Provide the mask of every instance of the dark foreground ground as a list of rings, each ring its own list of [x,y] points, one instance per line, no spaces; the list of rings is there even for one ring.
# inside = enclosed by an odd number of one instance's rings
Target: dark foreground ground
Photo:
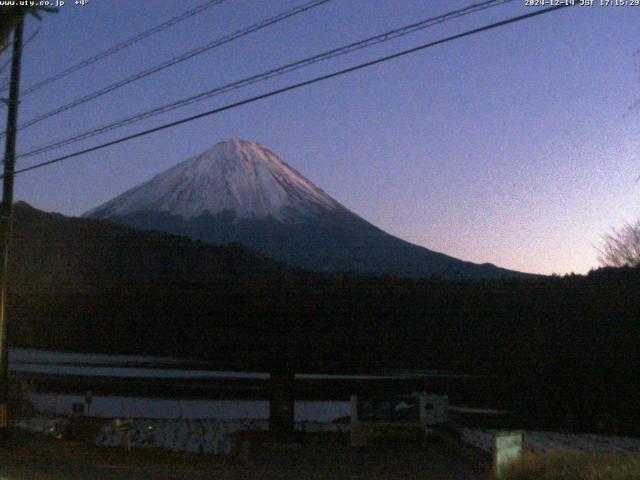
[[[353,449],[346,442],[328,443],[309,442],[293,445],[278,445],[262,442],[254,442],[248,451],[231,459],[198,455],[169,453],[157,450],[140,450],[130,453],[120,449],[101,449],[79,443],[20,434],[10,445],[0,448],[0,480],[21,480],[132,479],[226,479],[324,479],[328,480],[357,479],[485,480],[491,478],[489,464],[461,454],[455,447],[434,443],[426,447],[415,445],[400,445]]]

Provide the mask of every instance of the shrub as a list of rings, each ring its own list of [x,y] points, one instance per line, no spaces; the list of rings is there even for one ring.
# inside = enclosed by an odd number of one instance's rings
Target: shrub
[[[622,455],[575,452],[550,452],[548,453],[526,453],[522,459],[507,466],[505,470],[505,480],[636,480],[640,479],[640,455]]]

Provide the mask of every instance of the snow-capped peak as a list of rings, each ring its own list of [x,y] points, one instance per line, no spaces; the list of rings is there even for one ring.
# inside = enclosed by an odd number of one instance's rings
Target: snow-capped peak
[[[214,147],[159,174],[148,181],[126,192],[85,214],[92,217],[107,218],[145,211],[163,212],[189,219],[207,213],[213,215],[226,211],[234,211],[237,218],[264,219],[269,217],[283,221],[312,216],[322,211],[344,209],[341,205],[263,146],[253,142],[234,139],[218,143]]]

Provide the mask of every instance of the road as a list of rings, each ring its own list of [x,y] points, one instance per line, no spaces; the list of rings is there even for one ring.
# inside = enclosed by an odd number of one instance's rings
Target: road
[[[117,449],[100,449],[62,441],[39,442],[35,445],[12,448],[0,448],[0,480],[102,480],[213,479],[236,480],[252,479],[287,480],[299,479],[330,480],[420,479],[425,480],[487,480],[491,478],[488,464],[477,462],[461,456],[449,447],[434,443],[427,447],[406,445],[353,448],[344,443],[315,443],[292,445],[254,444],[246,456],[248,463],[241,465],[220,458],[187,454],[176,454],[159,451],[138,451],[130,453]]]
[[[381,479],[462,480],[485,480],[490,478],[487,466],[480,466],[472,462],[466,461],[439,448],[419,449],[410,447],[354,449],[332,445],[283,448],[275,453],[272,449],[266,449],[258,453],[249,465],[207,464],[196,459],[191,466],[182,461],[172,465],[128,465],[96,463],[85,460],[60,460],[49,458],[4,458],[0,467],[0,480],[103,480],[210,479],[238,480],[243,479],[306,479],[329,480]]]

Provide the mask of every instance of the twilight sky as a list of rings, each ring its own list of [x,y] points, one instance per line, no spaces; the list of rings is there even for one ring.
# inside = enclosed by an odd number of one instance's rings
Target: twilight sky
[[[640,112],[623,116],[640,94],[640,18],[640,7],[595,6],[571,8],[449,43],[387,63],[18,176],[16,180],[16,197],[44,210],[77,215],[228,137],[259,141],[349,209],[392,234],[428,248],[474,262],[490,262],[506,268],[539,273],[585,272],[598,265],[596,247],[603,232],[640,216]],[[171,68],[18,133],[18,152],[196,93],[357,40],[474,3],[470,0],[336,0]],[[22,122],[147,67],[300,4],[305,0],[228,0],[222,4],[23,99],[19,117]],[[91,0],[82,8],[67,0],[60,13],[44,17],[39,35],[26,46],[23,63],[23,88],[203,2],[168,0]],[[21,161],[18,168],[321,74],[532,10],[519,0],[475,14],[185,108],[66,148]],[[37,28],[37,21],[29,19],[26,37]]]

